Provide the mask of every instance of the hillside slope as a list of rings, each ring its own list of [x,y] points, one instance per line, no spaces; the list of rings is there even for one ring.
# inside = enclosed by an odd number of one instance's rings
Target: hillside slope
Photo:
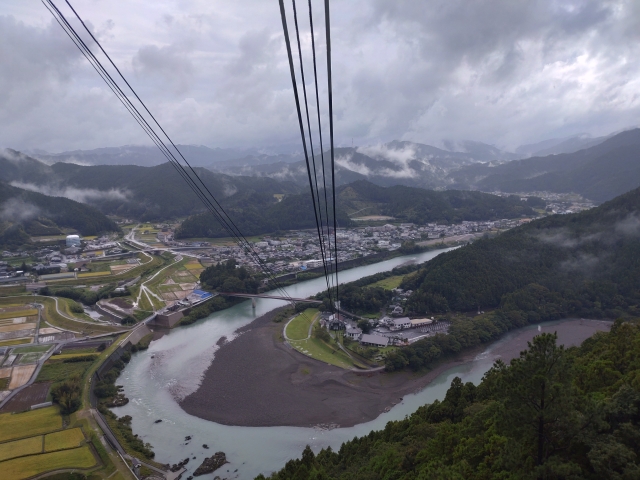
[[[62,233],[61,228],[73,229],[84,235],[95,235],[101,233],[119,231],[119,227],[95,208],[66,198],[52,197],[14,187],[0,181],[0,244],[9,247],[16,247],[30,242],[30,235],[56,235]]]
[[[382,215],[394,217],[400,221],[422,224],[429,222],[459,222],[465,220],[492,220],[504,218],[516,218],[535,214],[529,203],[521,201],[519,197],[505,198],[479,192],[449,191],[439,192],[403,186],[381,187],[366,181],[357,182],[337,188],[338,227],[347,227],[355,225],[350,216]],[[287,196],[279,203],[275,198],[256,194],[242,202],[237,202],[227,210],[236,224],[245,235],[257,235],[282,230],[316,228],[311,195],[306,191],[300,194]],[[176,238],[224,237],[229,236],[209,213],[189,217],[176,232]],[[319,197],[325,198],[322,192]]]
[[[111,165],[85,166],[68,163],[59,163],[49,166],[19,152],[8,150],[0,154],[0,181],[10,182],[12,185],[50,195],[67,197],[94,205],[106,214],[113,214],[149,221],[168,219],[191,215],[205,210],[204,206],[171,164],[167,163],[151,167],[128,165]],[[195,170],[206,186],[225,207],[244,202],[246,198],[256,193],[270,197],[274,194],[295,193],[300,189],[294,184],[267,178],[232,176],[212,172],[196,166]]]
[[[640,185],[640,129],[634,129],[615,135],[599,144],[573,153],[528,158],[494,166],[479,164],[467,166],[451,174],[449,178],[457,188],[475,188],[485,191],[519,192],[546,191],[561,193],[576,192],[596,202],[609,200]]]
[[[557,303],[558,312],[564,315],[592,315],[614,318],[626,311],[634,312],[640,299],[640,189],[636,189],[596,208],[576,214],[547,217],[508,231],[493,239],[481,240],[471,245],[436,257],[419,272],[405,279],[404,287],[416,290],[409,301],[409,308],[417,312],[459,310],[465,311],[498,307],[505,304],[508,295],[522,295],[518,302],[524,301],[538,302],[541,290],[531,285],[541,286],[543,292],[555,292],[561,296],[561,300],[545,300],[548,304]],[[530,311],[535,312],[538,307],[531,306]]]

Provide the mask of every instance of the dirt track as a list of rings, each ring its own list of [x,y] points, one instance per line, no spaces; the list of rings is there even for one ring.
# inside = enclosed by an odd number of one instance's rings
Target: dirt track
[[[389,407],[399,402],[403,396],[421,389],[441,373],[453,366],[473,359],[486,345],[466,352],[458,358],[442,364],[426,374],[419,376],[406,372],[390,374],[383,373],[364,375],[346,371],[303,356],[284,344],[281,339],[282,323],[276,324],[271,321],[275,312],[270,312],[239,331],[240,336],[231,342],[222,345],[205,375],[199,389],[181,402],[181,407],[192,415],[226,425],[249,426],[313,426],[331,423],[346,427],[372,420]],[[549,332],[558,331],[559,342],[568,345],[578,344],[599,330],[609,329],[610,323],[572,320],[542,330]],[[491,352],[506,361],[517,356],[538,331],[527,329],[508,342]]]

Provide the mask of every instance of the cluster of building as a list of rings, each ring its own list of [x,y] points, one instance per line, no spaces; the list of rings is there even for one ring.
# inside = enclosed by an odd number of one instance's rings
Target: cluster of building
[[[358,342],[362,345],[380,348],[391,346],[404,346],[426,337],[440,333],[447,333],[450,323],[446,321],[438,321],[433,318],[417,318],[401,317],[397,318],[385,317],[375,323],[373,330],[369,333],[364,333],[362,329],[357,326],[355,322],[339,314],[325,314],[320,321],[321,326],[330,330],[338,331],[342,330],[345,337]]]
[[[386,251],[398,250],[404,242],[411,241],[416,242],[512,228],[520,224],[522,220],[505,220],[492,221],[467,221],[452,225],[442,225],[434,223],[419,226],[411,223],[404,223],[397,225],[366,226],[353,228],[338,229],[336,235],[338,246],[338,261],[342,262]],[[269,267],[275,274],[282,274],[322,267],[322,257],[319,245],[317,232],[313,230],[290,231],[278,237],[264,236],[260,241],[253,243],[253,247],[263,263]],[[158,234],[158,240],[170,247],[210,247],[199,252],[200,256],[207,258],[214,263],[223,262],[233,257],[239,265],[251,267],[256,264],[252,255],[247,255],[242,248],[235,246],[213,246],[206,242],[184,242],[174,241],[171,230]],[[329,237],[325,235],[324,241],[327,246],[331,245],[329,262],[333,262],[333,247],[334,237],[332,231]]]

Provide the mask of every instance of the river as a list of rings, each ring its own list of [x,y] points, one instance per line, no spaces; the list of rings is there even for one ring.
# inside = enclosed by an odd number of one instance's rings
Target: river
[[[287,460],[299,457],[307,443],[316,451],[328,445],[337,450],[342,442],[383,427],[388,421],[402,419],[420,406],[443,398],[453,378],[458,375],[464,381],[479,382],[496,358],[493,352],[512,340],[521,330],[509,334],[490,345],[473,360],[445,371],[420,392],[405,396],[402,402],[372,421],[352,427],[327,430],[292,427],[238,427],[221,425],[192,416],[182,410],[176,400],[195,391],[203,374],[215,355],[216,343],[222,337],[232,338],[234,331],[285,302],[271,299],[258,299],[254,311],[248,301],[212,315],[189,326],[176,329],[151,344],[148,350],[135,354],[117,381],[130,401],[127,405],[113,410],[118,416],[131,415],[133,431],[153,446],[157,462],[173,464],[190,457],[188,468],[191,473],[208,456],[219,450],[225,452],[230,463],[215,473],[223,477],[246,479],[253,478],[260,473],[266,474],[283,467]],[[368,275],[387,270],[411,260],[424,263],[447,249],[396,258],[370,265],[340,272],[340,283],[349,282]],[[285,289],[292,297],[303,298],[321,291],[326,284],[323,277],[291,285]],[[205,443],[210,449],[202,448]]]

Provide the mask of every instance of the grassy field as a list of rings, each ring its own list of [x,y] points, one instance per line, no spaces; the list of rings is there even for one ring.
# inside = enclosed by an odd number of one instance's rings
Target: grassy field
[[[106,276],[110,276],[112,272],[108,271],[100,271],[96,272],[92,272],[78,273],[77,277],[80,278],[101,277]]]
[[[42,473],[49,471],[68,468],[73,468],[86,469],[96,465],[96,460],[88,446],[83,446],[78,448],[13,459],[5,461],[1,465],[3,477],[9,479],[27,478]]]
[[[15,348],[12,352],[18,354],[35,353],[40,353],[45,352],[51,348],[51,345],[38,345],[36,346],[32,346]]]
[[[20,317],[24,317],[38,315],[38,309],[29,308],[31,309],[20,310],[18,311],[0,312],[0,319],[7,319]]]
[[[381,287],[388,290],[391,290],[399,287],[401,283],[404,276],[392,276],[374,283],[368,286],[373,287]]]
[[[42,435],[29,438],[4,443],[0,443],[0,462],[9,459],[33,454],[42,453],[43,444]],[[2,465],[0,463],[0,469],[2,469]]]
[[[62,429],[62,419],[57,406],[50,407],[17,414],[5,413],[7,414],[0,414],[0,442],[20,438],[28,437]]]
[[[91,361],[82,362],[64,363],[62,359],[58,360],[59,356],[55,356],[46,361],[39,373],[36,382],[41,382],[50,381],[54,383],[61,382],[75,375],[83,376],[86,371],[92,363]]]
[[[44,448],[46,452],[49,452],[68,449],[77,447],[81,445],[85,438],[80,428],[73,428],[45,435],[44,440]]]
[[[102,333],[107,333],[113,331],[119,327],[108,326],[104,325],[86,323],[72,320],[62,316],[57,311],[55,307],[55,300],[51,298],[39,296],[31,297],[36,301],[45,305],[44,316],[47,323],[52,326],[64,329],[82,333],[86,335],[90,335]],[[63,300],[59,305],[62,311],[65,311],[65,304]]]
[[[0,341],[0,346],[10,346],[30,343],[34,340],[30,337],[25,337],[27,338],[21,338],[8,340]]]
[[[62,360],[70,358],[79,357],[85,357],[93,354],[97,359],[97,355],[95,349],[82,349],[85,350],[90,350],[90,353],[76,353],[78,352],[70,353],[65,353],[57,355],[51,356],[52,360]]]
[[[24,293],[26,293],[26,287],[23,285],[17,285],[15,286],[6,286],[0,287],[0,296],[13,295]]]
[[[316,338],[313,337],[307,340],[293,341],[289,342],[294,348],[304,354],[322,361],[329,364],[348,369],[354,366],[352,359],[337,347],[331,346]]]
[[[307,338],[309,333],[309,328],[318,315],[319,311],[318,309],[306,309],[306,310],[289,322],[286,327],[286,336],[291,340],[302,340]]]

